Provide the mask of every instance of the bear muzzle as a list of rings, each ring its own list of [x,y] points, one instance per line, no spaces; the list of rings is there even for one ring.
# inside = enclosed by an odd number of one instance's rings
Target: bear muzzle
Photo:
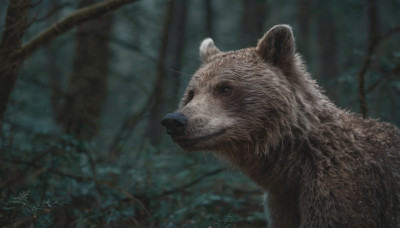
[[[187,123],[187,119],[183,114],[178,112],[173,112],[175,113],[170,113],[166,115],[162,118],[161,125],[165,127],[168,135],[174,136],[179,134],[183,132],[185,128]]]

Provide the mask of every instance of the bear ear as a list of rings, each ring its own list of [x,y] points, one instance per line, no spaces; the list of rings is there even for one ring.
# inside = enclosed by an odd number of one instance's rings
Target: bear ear
[[[210,59],[213,55],[220,53],[220,51],[214,44],[213,40],[211,38],[207,38],[203,40],[200,46],[200,56],[203,62],[205,62]]]
[[[294,37],[292,32],[292,28],[288,25],[276,25],[269,30],[259,41],[256,49],[259,55],[265,60],[269,62],[282,68],[286,65],[290,65],[293,61],[295,56],[295,44]]]

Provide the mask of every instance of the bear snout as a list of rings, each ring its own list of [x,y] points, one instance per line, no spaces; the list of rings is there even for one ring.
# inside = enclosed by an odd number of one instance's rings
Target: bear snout
[[[170,113],[166,115],[162,118],[161,125],[166,127],[167,134],[172,136],[175,135],[182,133],[185,128],[187,123],[187,119],[183,114],[178,112],[173,112],[175,113]]]

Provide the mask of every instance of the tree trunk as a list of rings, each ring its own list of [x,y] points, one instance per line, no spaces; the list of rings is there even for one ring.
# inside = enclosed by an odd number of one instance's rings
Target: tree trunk
[[[213,18],[212,1],[210,0],[204,0],[205,12],[205,26],[206,36],[209,37],[213,38],[215,39],[214,35]]]
[[[91,21],[77,27],[77,32],[75,36],[75,50],[73,64],[73,70],[69,80],[63,105],[59,114],[59,123],[63,126],[66,133],[72,134],[81,139],[89,139],[96,134],[99,127],[99,120],[106,98],[106,91],[109,61],[110,57],[109,52],[109,39],[111,35],[112,23],[112,15],[106,15],[101,18],[101,20]],[[93,3],[93,0],[80,0],[80,7],[84,7]]]
[[[46,52],[47,58],[48,79],[51,90],[50,101],[52,111],[54,120],[57,120],[60,108],[60,106],[63,96],[61,85],[62,78],[61,77],[62,74],[60,69],[57,64],[58,59],[57,58],[57,54],[58,50],[52,47],[52,40],[44,46]],[[58,11],[54,11],[54,13],[49,15],[46,20],[53,24],[58,20],[59,15]],[[56,1],[51,2],[51,9],[55,9],[60,8]]]
[[[30,4],[30,0],[11,0],[9,4],[6,16],[5,28],[3,32],[0,47],[0,126],[3,119],[10,95],[14,87],[18,72],[18,68],[22,60],[21,58],[14,56],[21,46],[23,36],[27,27]]]
[[[298,30],[296,42],[299,51],[306,60],[310,58],[310,27],[311,5],[311,1],[313,0],[298,0],[297,5],[298,3],[297,9],[298,7],[297,16]]]
[[[60,102],[63,98],[63,94],[61,88],[61,71],[57,66],[57,56],[56,51],[52,48],[50,44],[45,47],[47,56],[48,78],[51,89],[50,101],[51,107],[53,114],[54,120],[58,119],[58,117],[60,109]]]
[[[242,14],[242,43],[247,46],[254,46],[259,38],[261,38],[265,31],[264,22],[266,18],[267,8],[265,0],[242,0],[243,9]]]
[[[362,66],[358,75],[358,91],[360,106],[360,112],[365,119],[367,117],[368,109],[366,100],[365,81],[365,75],[368,68],[370,64],[373,53],[379,42],[380,42],[379,37],[378,27],[379,23],[377,13],[377,6],[375,0],[368,0],[368,44],[366,55],[363,62]]]
[[[325,1],[319,0],[318,3],[319,12],[317,21],[318,39],[317,37],[318,53],[318,58],[319,62],[318,67],[319,77],[325,79],[329,82],[333,82],[336,77],[338,77],[339,72],[338,67],[338,58],[336,34],[336,28],[334,23],[334,19],[331,7],[330,8],[331,2],[329,1]],[[337,95],[335,90],[334,90],[333,86],[328,86],[327,89],[328,96],[335,100]]]
[[[154,101],[150,110],[150,114],[147,132],[146,135],[154,145],[160,141],[162,130],[160,123],[162,116],[168,112],[176,108],[179,96],[180,76],[181,63],[184,45],[184,39],[187,10],[187,0],[171,0],[168,4],[164,26],[161,41],[161,46],[157,64],[157,68],[155,85],[153,91]]]

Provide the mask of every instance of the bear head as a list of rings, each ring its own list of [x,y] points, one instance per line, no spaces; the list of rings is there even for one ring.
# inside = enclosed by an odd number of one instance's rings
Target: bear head
[[[298,95],[299,87],[305,86],[308,75],[299,77],[302,66],[301,62],[295,51],[295,43],[291,27],[287,25],[277,25],[270,29],[259,41],[256,47],[226,52],[221,52],[210,38],[205,39],[200,46],[200,54],[203,64],[192,77],[185,91],[178,110],[165,116],[162,121],[172,139],[182,148],[189,151],[202,150],[208,150],[220,152],[234,151],[240,148],[266,154],[270,149],[278,146],[286,133],[290,132],[292,127],[298,125],[300,116],[299,98],[306,98],[305,94]]]

